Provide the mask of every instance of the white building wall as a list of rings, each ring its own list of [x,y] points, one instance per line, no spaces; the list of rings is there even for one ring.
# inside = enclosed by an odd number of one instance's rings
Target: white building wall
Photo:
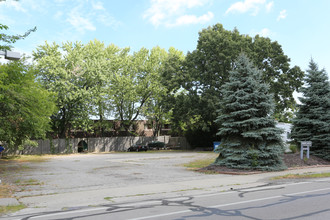
[[[286,148],[285,150],[286,152],[290,151],[290,147],[289,149],[290,144],[287,142],[289,142],[293,139],[291,139],[291,134],[292,124],[288,123],[286,123],[278,122],[276,126],[277,127],[283,130],[283,132],[281,136]]]

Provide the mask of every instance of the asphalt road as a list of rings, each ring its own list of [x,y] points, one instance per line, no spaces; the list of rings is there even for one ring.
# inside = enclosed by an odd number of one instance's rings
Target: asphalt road
[[[330,178],[325,179],[307,180],[300,182],[274,183],[265,186],[241,189],[224,192],[194,194],[176,197],[148,200],[137,201],[133,203],[122,203],[92,207],[83,207],[65,211],[43,213],[21,216],[17,216],[9,219],[26,219],[41,220],[45,219],[49,220],[54,219],[114,219],[118,220],[123,219],[133,219],[137,220],[150,219],[174,219],[178,220],[189,219],[251,219],[255,220],[276,219],[330,219]]]

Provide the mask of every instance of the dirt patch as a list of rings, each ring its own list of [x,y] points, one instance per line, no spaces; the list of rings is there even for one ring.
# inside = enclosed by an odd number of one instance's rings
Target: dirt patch
[[[307,158],[302,160],[300,157],[300,153],[296,153],[294,154],[285,154],[283,158],[284,162],[288,168],[289,169],[297,169],[307,167],[328,166],[330,166],[330,161],[327,161],[322,159],[315,156],[310,155],[310,157],[308,160]],[[263,172],[264,171],[252,170],[232,169],[224,166],[210,165],[208,166],[197,170],[198,172],[209,173],[229,174],[234,175],[243,175],[254,174]]]
[[[12,197],[12,194],[16,192],[19,189],[13,185],[12,185],[1,183],[0,186],[0,198],[8,198]]]
[[[294,154],[285,154],[284,159],[283,157],[284,161],[288,168],[302,167],[311,166],[315,166],[330,165],[330,161],[327,161],[315,156],[310,155],[310,159],[304,158],[303,161],[300,157],[300,153],[296,153]]]

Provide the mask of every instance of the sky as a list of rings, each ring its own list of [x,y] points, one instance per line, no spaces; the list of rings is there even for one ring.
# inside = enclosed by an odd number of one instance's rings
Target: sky
[[[86,43],[95,39],[102,41],[107,45],[114,44],[120,47],[130,47],[132,51],[137,51],[143,47],[150,49],[156,45],[166,49],[173,47],[186,53],[196,49],[199,32],[207,27],[220,23],[228,30],[232,30],[236,27],[241,34],[246,34],[253,37],[257,34],[278,42],[282,47],[284,52],[291,60],[291,66],[297,65],[303,70],[307,69],[311,57],[321,68],[325,68],[329,75],[330,69],[330,0],[324,0],[106,0],[22,0],[18,1],[8,0],[0,0],[0,23],[9,26],[8,34],[24,34],[26,30],[37,27],[37,31],[30,34],[26,39],[15,42],[13,51],[29,55],[40,45],[55,42],[59,44],[66,41]]]

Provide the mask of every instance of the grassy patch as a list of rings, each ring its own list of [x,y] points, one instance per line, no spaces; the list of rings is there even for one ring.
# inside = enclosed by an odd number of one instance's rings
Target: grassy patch
[[[140,194],[130,195],[125,196],[127,197],[133,197],[146,196],[153,195],[157,193],[146,193],[144,194]]]
[[[199,188],[193,187],[195,188],[185,189],[173,191],[171,192],[182,192],[196,190],[203,190],[203,188]]]
[[[0,206],[0,215],[7,213],[17,212],[18,211],[27,207],[23,204],[19,204],[21,205],[5,206]]]
[[[33,179],[23,180],[18,179],[18,181],[17,179],[14,183],[19,186],[25,186],[38,185],[42,185],[43,183],[38,181],[38,180]]]
[[[289,174],[281,176],[274,177],[272,178],[273,180],[282,179],[293,179],[310,178],[323,178],[330,177],[330,173],[306,173],[302,174]]]
[[[207,157],[209,158],[199,159],[195,160],[185,164],[182,165],[185,167],[186,167],[191,170],[195,170],[203,168],[207,166],[208,166],[213,163],[218,156],[218,154],[211,154]]]
[[[31,162],[38,163],[47,161],[49,158],[47,156],[43,155],[17,155],[13,156],[8,156],[3,158],[3,160],[10,161],[27,162]]]
[[[105,197],[104,199],[108,201],[114,202],[113,201],[114,198],[112,197]]]

